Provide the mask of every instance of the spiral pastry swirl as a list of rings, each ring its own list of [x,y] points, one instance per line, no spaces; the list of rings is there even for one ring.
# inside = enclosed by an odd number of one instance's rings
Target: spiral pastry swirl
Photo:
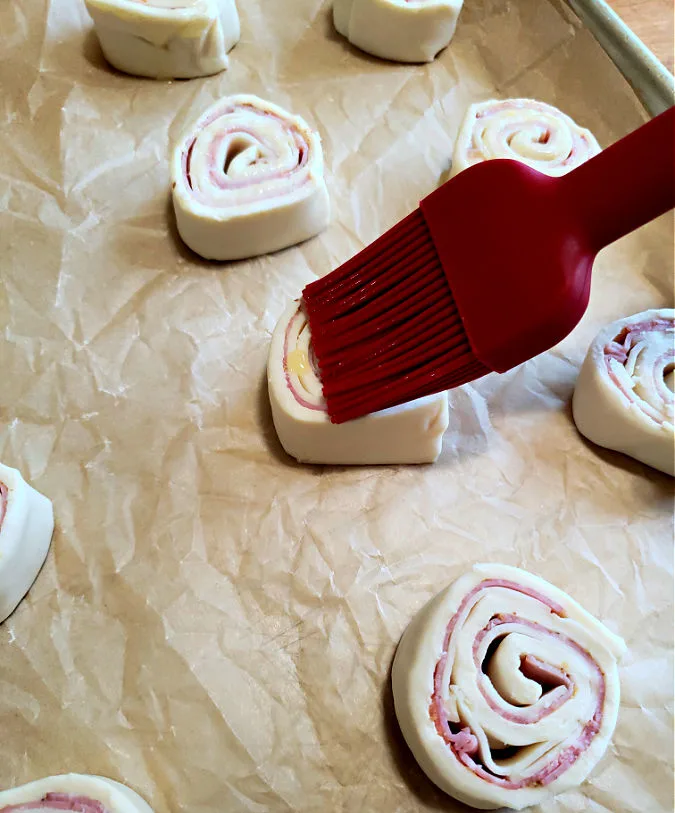
[[[225,70],[229,63],[227,54],[240,38],[240,25],[235,0],[84,0],[94,24],[105,58],[117,69],[133,75],[155,78],[192,78],[214,74]]]
[[[618,660],[626,645],[561,590],[531,574],[513,567],[480,564],[433,599],[408,626],[396,653],[392,676],[396,713],[407,743],[426,774],[441,788],[463,802],[482,809],[505,808],[520,809],[582,782],[603,754],[615,727],[619,703]]]
[[[675,393],[675,311],[671,309],[646,311],[612,323],[600,332],[590,347],[582,367],[573,398],[573,414],[578,430],[591,441],[607,448],[623,452],[672,476],[675,472]]]
[[[187,130],[175,147],[172,160],[172,189],[178,229],[184,242],[197,253],[208,259],[231,260],[267,253],[306,240],[326,227],[329,217],[328,195],[323,176],[323,158],[319,136],[299,117],[291,115],[279,107],[254,96],[240,95],[223,99],[204,112]]]
[[[589,130],[580,127],[569,117],[551,105],[528,99],[490,100],[469,106],[455,144],[452,162],[452,176],[473,165],[490,159],[515,159],[551,176],[561,176],[600,152],[600,146]]]

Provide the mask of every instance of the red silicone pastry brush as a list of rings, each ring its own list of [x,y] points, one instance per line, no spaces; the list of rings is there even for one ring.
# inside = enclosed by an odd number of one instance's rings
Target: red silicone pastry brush
[[[583,315],[589,299],[592,263],[599,250],[675,206],[675,108],[670,109],[563,177],[552,178],[512,160],[492,160],[467,169],[425,198],[417,209],[343,266],[305,288],[303,296],[329,416],[337,423],[471,381],[492,371],[503,372],[554,346],[571,331]]]

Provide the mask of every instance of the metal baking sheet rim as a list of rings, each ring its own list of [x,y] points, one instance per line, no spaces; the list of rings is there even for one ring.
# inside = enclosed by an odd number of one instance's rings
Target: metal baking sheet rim
[[[645,107],[653,117],[673,105],[675,99],[675,79],[667,69],[604,0],[566,0],[567,3],[592,33],[633,87]]]

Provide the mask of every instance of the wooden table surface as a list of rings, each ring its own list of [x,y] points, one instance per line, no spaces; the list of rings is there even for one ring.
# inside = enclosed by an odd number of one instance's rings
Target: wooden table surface
[[[664,64],[673,73],[674,29],[674,21],[673,0],[608,0],[609,4]]]

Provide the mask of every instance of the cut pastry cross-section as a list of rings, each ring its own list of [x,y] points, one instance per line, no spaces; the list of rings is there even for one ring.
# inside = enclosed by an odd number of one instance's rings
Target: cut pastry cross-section
[[[234,0],[84,0],[93,21],[103,52],[109,63],[119,70],[134,75],[155,78],[193,78],[217,73],[229,67],[227,53],[238,42],[240,35],[240,23]]]
[[[417,63],[432,61],[442,49],[446,47],[453,37],[463,0],[333,0],[333,17],[336,30],[358,48],[366,52],[384,59],[402,62]]]
[[[240,95],[223,99],[204,112],[187,130],[175,147],[172,159],[172,180],[173,200],[179,233],[188,246],[203,257],[215,260],[234,260],[271,252],[308,239],[325,228],[329,219],[329,199],[323,175],[323,157],[319,136],[299,117],[291,115],[279,107],[254,96]]]
[[[274,423],[280,441],[287,453],[302,462],[329,464],[354,464],[358,465],[424,463],[436,461],[442,447],[442,436],[448,424],[448,405],[445,393],[440,393],[340,424],[332,424],[326,411],[321,382],[312,350],[310,328],[300,304],[294,301],[280,319],[273,334],[268,363],[268,388]]]
[[[0,813],[57,813],[57,811],[73,811],[73,813],[154,813],[149,805],[136,793],[129,788],[115,781],[101,777],[79,774],[65,774],[41,779],[0,793]]]
[[[53,515],[51,502],[25,482],[18,470],[0,464],[0,622],[4,621],[14,610],[34,582],[46,558],[53,531]]]
[[[513,567],[492,564],[477,566],[433,599],[406,629],[396,654],[392,676],[396,713],[404,735],[419,764],[436,784],[457,799],[480,809],[508,808],[519,809],[543,802],[548,796],[581,784],[606,749],[616,724],[619,702],[618,660],[625,648],[624,643],[562,591],[533,575]]]
[[[455,145],[452,162],[452,172],[453,176],[470,166],[490,159],[515,159],[551,176],[562,176],[601,151],[600,146],[590,131],[579,126],[569,117],[551,105],[528,99],[505,99],[488,101],[470,106],[462,123]]]
[[[598,445],[625,453],[672,476],[675,472],[675,396],[674,392],[675,364],[675,312],[672,308],[646,311],[612,323],[601,331],[591,345],[581,369],[573,399],[573,416],[578,429],[587,438]]]

